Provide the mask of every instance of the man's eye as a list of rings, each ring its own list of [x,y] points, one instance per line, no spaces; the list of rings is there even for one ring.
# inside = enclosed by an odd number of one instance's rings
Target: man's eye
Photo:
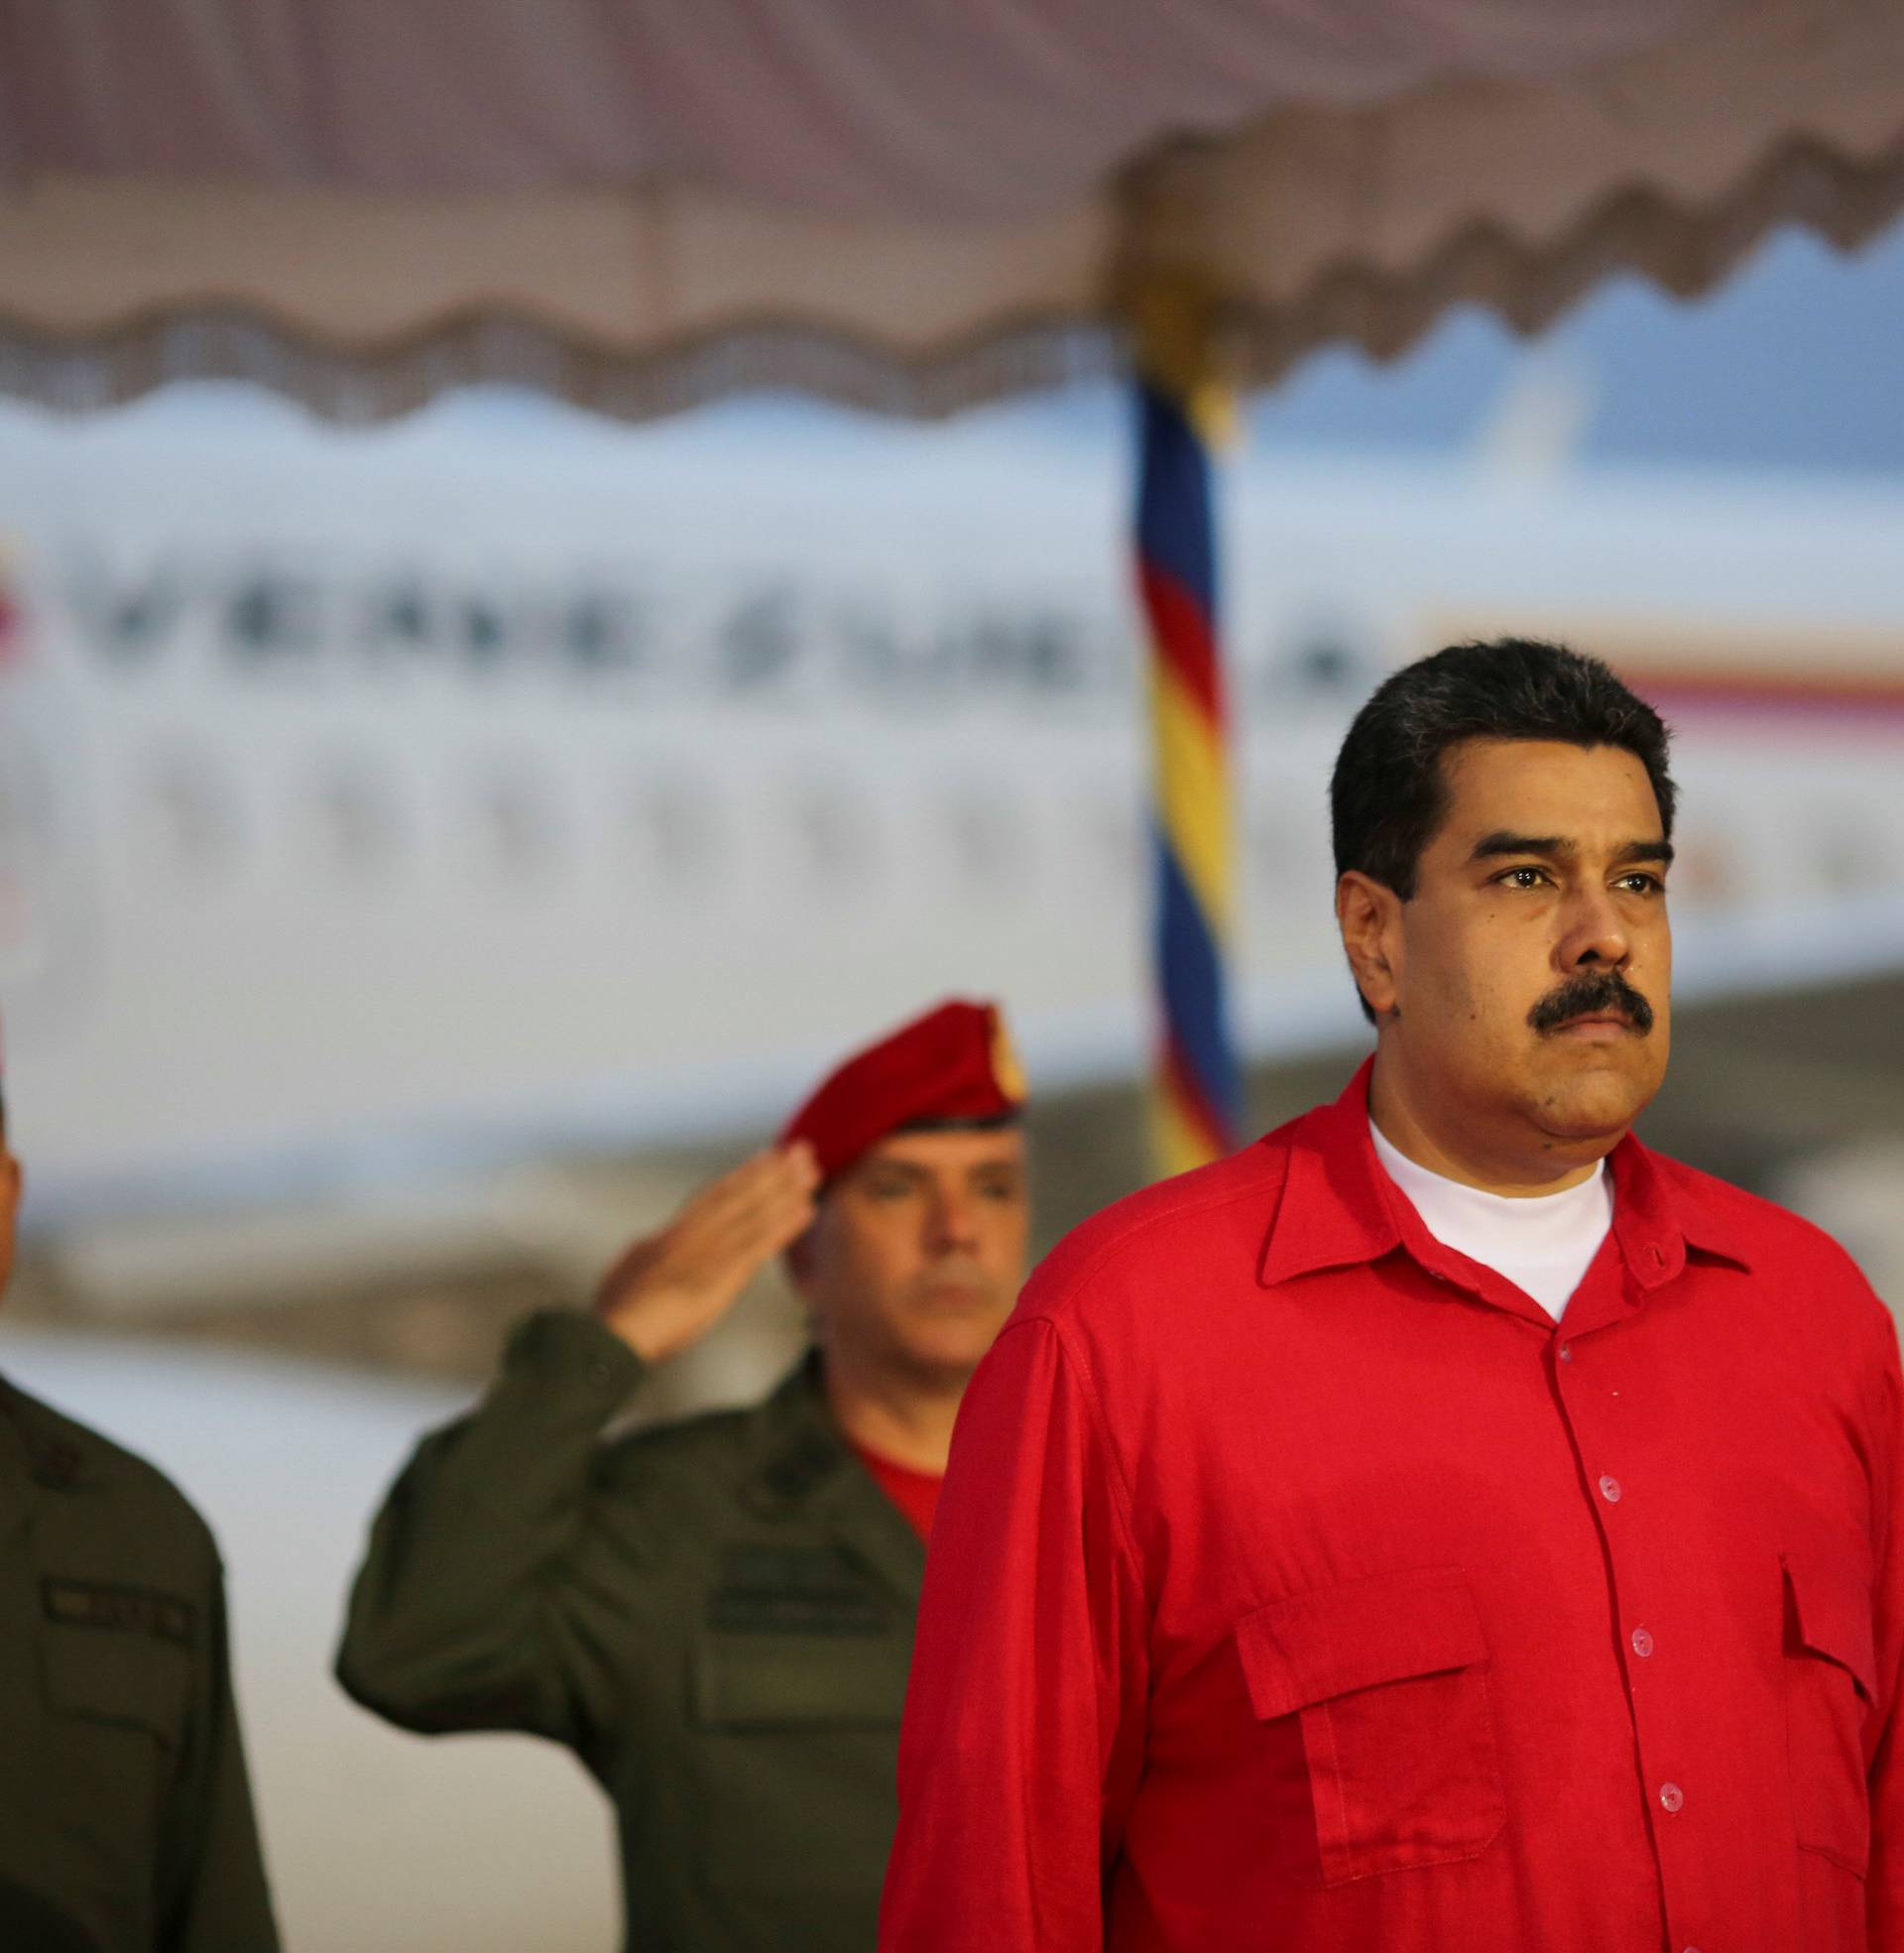
[[[1008,1179],[1001,1179],[982,1182],[979,1191],[985,1199],[997,1201],[1016,1201],[1020,1196],[1021,1191],[1018,1181]]]
[[[1616,885],[1632,893],[1642,895],[1664,894],[1664,883],[1658,876],[1646,872],[1636,872],[1620,878]]]
[[[1523,866],[1507,870],[1499,879],[1502,884],[1518,889],[1532,889],[1541,885],[1547,878],[1545,870],[1535,867]]]
[[[911,1183],[902,1179],[874,1179],[864,1183],[867,1194],[875,1200],[890,1200],[904,1197],[911,1189]]]

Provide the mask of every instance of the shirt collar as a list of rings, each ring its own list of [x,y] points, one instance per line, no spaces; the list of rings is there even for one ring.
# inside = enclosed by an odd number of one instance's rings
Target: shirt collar
[[[1330,1268],[1371,1263],[1406,1243],[1369,1137],[1368,1103],[1372,1057],[1364,1062],[1339,1099],[1298,1119],[1290,1133],[1288,1164],[1275,1217],[1259,1265],[1259,1279],[1265,1286]],[[1652,1290],[1682,1273],[1690,1249],[1747,1267],[1733,1235],[1700,1187],[1670,1180],[1661,1160],[1629,1133],[1607,1157],[1614,1189],[1613,1233],[1624,1263],[1642,1288]]]
[[[848,1557],[871,1568],[915,1607],[924,1571],[925,1545],[909,1522],[854,1456],[827,1404],[820,1351],[812,1348],[755,1414],[761,1434],[759,1462],[741,1489],[743,1502],[760,1517],[783,1521],[795,1516],[830,1535]]]
[[[1723,1260],[1744,1270],[1751,1260],[1696,1175],[1690,1179],[1669,1170],[1670,1164],[1629,1133],[1607,1158],[1614,1184],[1613,1230],[1626,1266],[1642,1288],[1651,1290],[1676,1278],[1685,1268],[1689,1251]]]
[[[1258,1270],[1261,1282],[1267,1286],[1325,1269],[1372,1262],[1402,1245],[1393,1211],[1381,1193],[1380,1170],[1368,1130],[1368,1094],[1372,1058],[1365,1061],[1337,1102],[1316,1108],[1296,1122],[1289,1135],[1287,1167],[1277,1210]]]

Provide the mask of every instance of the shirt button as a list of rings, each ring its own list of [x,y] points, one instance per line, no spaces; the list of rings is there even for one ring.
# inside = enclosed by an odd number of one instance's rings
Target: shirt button
[[[1559,1347],[1558,1354],[1559,1360],[1564,1363],[1571,1363],[1573,1359],[1571,1344],[1563,1342]]]
[[[1610,1504],[1618,1503],[1622,1496],[1622,1489],[1618,1480],[1610,1475],[1603,1475],[1599,1481],[1599,1488],[1604,1498]]]
[[[1634,1630],[1630,1638],[1630,1644],[1636,1655],[1643,1659],[1649,1657],[1654,1650],[1654,1638],[1643,1626]]]
[[[1680,1811],[1684,1802],[1683,1790],[1675,1783],[1668,1781],[1661,1786],[1659,1792],[1659,1800],[1663,1808],[1669,1813],[1676,1813]]]

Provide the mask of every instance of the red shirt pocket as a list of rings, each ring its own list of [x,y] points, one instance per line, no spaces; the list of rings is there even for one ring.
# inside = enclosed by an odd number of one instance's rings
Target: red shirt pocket
[[[1818,1542],[1780,1554],[1784,1573],[1784,1671],[1793,1812],[1798,1846],[1819,1853],[1862,1879],[1869,1857],[1868,1741],[1875,1668],[1868,1556],[1859,1544],[1838,1550]]]
[[[1428,1567],[1294,1595],[1249,1614],[1237,1624],[1236,1637],[1252,1707],[1259,1719],[1299,1716],[1323,1880],[1328,1887],[1379,1874],[1477,1858],[1502,1830],[1506,1816],[1488,1683],[1489,1656],[1472,1591],[1460,1569]]]

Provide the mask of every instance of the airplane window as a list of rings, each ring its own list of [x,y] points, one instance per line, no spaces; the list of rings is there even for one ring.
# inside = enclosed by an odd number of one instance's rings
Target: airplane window
[[[1305,817],[1298,807],[1286,803],[1258,809],[1250,820],[1246,840],[1248,877],[1267,899],[1284,901],[1296,890],[1306,890],[1317,870],[1319,830],[1315,816]]]
[[[1814,857],[1818,874],[1828,890],[1849,896],[1894,885],[1899,880],[1900,864],[1888,838],[1873,817],[1840,805],[1820,811],[1814,823]]]
[[[21,981],[42,959],[49,896],[62,878],[52,781],[40,752],[25,743],[14,728],[0,727],[0,980]]]
[[[1704,825],[1676,837],[1676,854],[1670,878],[1672,897],[1686,904],[1723,903],[1736,898],[1739,892],[1738,862],[1731,845],[1720,836],[1741,831],[1723,815],[1716,821],[1711,817],[1722,810],[1709,807]]]
[[[478,780],[475,790],[475,834],[485,866],[500,879],[522,884],[549,876],[558,864],[561,842],[560,821],[553,793],[545,781],[526,771],[503,767]]]
[[[1081,820],[1083,848],[1092,882],[1126,892],[1135,887],[1148,865],[1144,825],[1133,788],[1131,795],[1103,796],[1085,808]]]
[[[16,749],[11,741],[0,747],[0,846],[9,851],[29,843],[44,821],[47,798],[47,781],[38,754],[30,749]]]
[[[348,760],[332,764],[319,776],[313,800],[314,822],[321,850],[332,868],[349,877],[368,878],[383,874],[394,866],[403,841],[401,812],[393,787],[376,767],[366,762]]]
[[[846,894],[871,881],[877,870],[875,819],[870,810],[836,788],[813,781],[797,788],[793,793],[790,824],[811,882],[829,893]]]
[[[148,757],[136,793],[138,808],[132,830],[141,837],[151,868],[177,881],[204,882],[230,867],[238,854],[241,837],[241,823],[234,791],[219,765],[206,751],[179,747]]]
[[[1032,817],[1018,798],[993,783],[973,782],[954,793],[943,807],[942,820],[955,877],[969,894],[980,899],[1007,899],[1024,885],[1033,871],[1035,840]]]
[[[703,893],[723,874],[725,847],[722,818],[711,794],[699,784],[683,778],[641,781],[630,793],[628,828],[636,869],[682,892]]]

